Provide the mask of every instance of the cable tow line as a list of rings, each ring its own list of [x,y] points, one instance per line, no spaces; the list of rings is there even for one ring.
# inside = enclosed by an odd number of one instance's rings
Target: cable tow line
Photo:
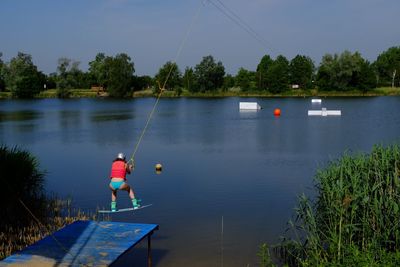
[[[133,152],[128,162],[134,164],[134,159],[137,151],[145,133],[148,127],[154,113],[158,104],[160,98],[170,77],[174,66],[175,65],[171,64],[168,74],[165,80],[162,85],[162,87],[159,82],[159,91],[155,104],[154,104],[152,109],[148,116],[146,123],[136,144]],[[181,43],[174,59],[172,63],[176,63],[185,45],[189,35],[191,32],[193,28],[194,24],[198,17],[200,13],[201,9],[204,4],[204,1],[201,1],[201,3],[198,8],[192,19],[191,23]]]

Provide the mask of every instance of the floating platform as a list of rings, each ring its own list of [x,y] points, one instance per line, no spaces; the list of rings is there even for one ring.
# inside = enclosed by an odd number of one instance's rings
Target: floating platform
[[[322,100],[320,99],[311,99],[311,102],[314,103],[322,103]]]
[[[322,108],[322,110],[308,110],[308,116],[341,116],[341,110],[327,110],[326,108]]]
[[[239,105],[239,109],[242,110],[260,110],[261,108],[261,106],[256,102],[240,102]]]
[[[148,237],[148,266],[152,265],[151,252],[151,236],[155,230],[158,230],[159,226],[155,224],[142,224],[113,222],[77,221],[50,235],[28,247],[0,261],[0,266],[108,266],[117,260],[123,253],[132,248],[142,240]]]

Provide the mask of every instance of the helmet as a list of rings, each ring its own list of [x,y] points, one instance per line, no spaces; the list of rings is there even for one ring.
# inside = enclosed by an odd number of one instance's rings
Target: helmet
[[[126,159],[124,154],[122,153],[118,153],[117,158],[118,159],[126,160],[124,159]]]

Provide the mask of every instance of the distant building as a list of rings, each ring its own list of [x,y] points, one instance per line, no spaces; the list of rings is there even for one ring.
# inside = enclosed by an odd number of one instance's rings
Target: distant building
[[[291,88],[292,86],[292,89],[298,89],[301,87],[297,84],[292,84]]]

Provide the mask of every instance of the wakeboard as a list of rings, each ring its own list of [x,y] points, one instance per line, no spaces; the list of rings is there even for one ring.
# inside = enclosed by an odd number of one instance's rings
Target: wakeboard
[[[134,211],[142,209],[153,205],[151,204],[147,204],[149,205],[141,205],[140,207],[136,208],[130,207],[132,208],[127,208],[117,209],[116,211],[106,210],[98,210],[98,213],[116,213],[123,212]]]

